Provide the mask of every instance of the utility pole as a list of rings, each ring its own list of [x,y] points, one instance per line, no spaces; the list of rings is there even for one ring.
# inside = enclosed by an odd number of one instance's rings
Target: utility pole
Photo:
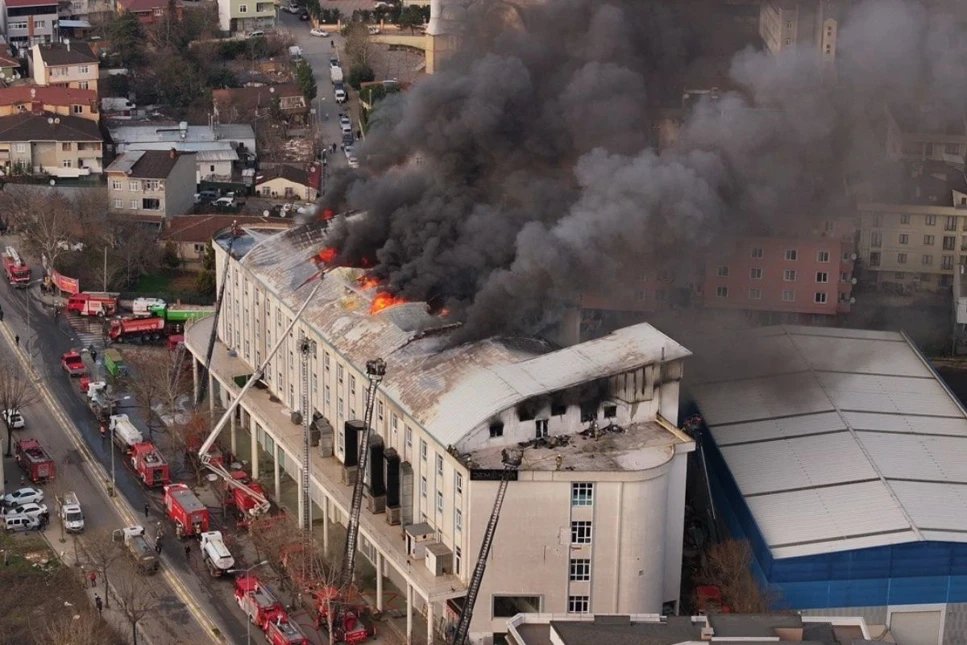
[[[104,249],[103,260],[103,284],[102,291],[107,292],[107,253],[108,249],[105,245]]]

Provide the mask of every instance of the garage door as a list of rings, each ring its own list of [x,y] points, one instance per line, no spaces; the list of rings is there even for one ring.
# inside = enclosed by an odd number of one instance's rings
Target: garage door
[[[900,645],[937,645],[940,641],[940,635],[942,619],[941,610],[930,611],[892,612],[891,617],[890,630],[896,642]]]

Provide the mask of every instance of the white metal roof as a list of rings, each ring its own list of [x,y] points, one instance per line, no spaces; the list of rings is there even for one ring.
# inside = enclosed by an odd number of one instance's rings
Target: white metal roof
[[[701,337],[687,340],[695,354],[686,373],[686,384],[775,558],[791,557],[922,540],[967,541],[967,413],[905,336],[890,332],[783,326],[734,333],[722,338]]]

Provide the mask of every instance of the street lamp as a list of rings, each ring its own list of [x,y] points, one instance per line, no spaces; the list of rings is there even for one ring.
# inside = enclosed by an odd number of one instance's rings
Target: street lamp
[[[111,486],[110,495],[113,497],[117,495],[116,491],[115,452],[115,425],[110,423],[110,413],[108,421],[111,433],[111,444],[110,448],[111,456]],[[130,396],[126,396],[119,399],[109,399],[109,412],[113,411],[114,404],[122,400],[127,400],[131,398]],[[107,392],[106,387],[105,389],[105,395]]]
[[[254,568],[268,564],[268,560],[264,560],[251,566],[246,569],[229,569],[226,573],[232,574],[239,573],[243,573],[247,576]],[[252,616],[249,616],[249,620],[247,622],[247,637],[246,641],[247,645],[251,645],[251,632]]]

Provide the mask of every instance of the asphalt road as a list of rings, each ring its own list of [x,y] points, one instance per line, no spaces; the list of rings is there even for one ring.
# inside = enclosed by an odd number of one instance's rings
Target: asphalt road
[[[136,522],[146,524],[153,537],[153,528],[162,515],[161,493],[144,489],[116,455],[115,475],[119,497],[112,502],[104,492],[105,481],[111,471],[112,444],[100,437],[97,423],[84,403],[75,380],[70,380],[60,367],[59,356],[68,349],[86,347],[97,334],[74,331],[63,317],[55,322],[49,309],[34,296],[0,283],[0,302],[4,310],[2,360],[12,359],[12,341],[16,335],[52,400],[42,399],[24,411],[27,427],[16,434],[37,437],[61,465],[69,454],[71,465],[64,467],[65,480],[79,495],[86,514],[90,517],[88,527],[112,529]],[[243,614],[233,602],[230,580],[214,581],[199,567],[186,565],[181,543],[166,538],[162,570],[167,574],[152,578],[152,584],[164,585],[163,606],[170,610],[165,622],[190,636],[182,642],[202,644],[211,641],[204,633],[216,627],[229,643],[245,642],[246,625]],[[72,442],[67,428],[70,424],[74,427],[85,447],[79,450]],[[19,471],[13,466],[5,473],[11,487],[19,484]],[[150,518],[144,519],[145,503],[150,507]],[[137,422],[135,409],[125,409],[132,417]],[[165,534],[172,535],[172,527],[165,525]],[[100,467],[89,463],[92,458]]]

